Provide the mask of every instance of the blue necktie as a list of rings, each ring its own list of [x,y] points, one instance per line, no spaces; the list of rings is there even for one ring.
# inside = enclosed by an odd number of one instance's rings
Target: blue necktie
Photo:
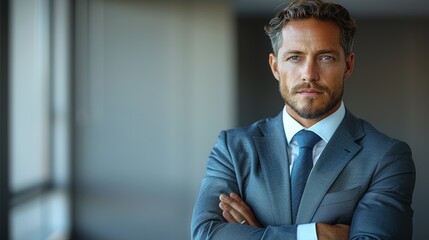
[[[298,156],[295,160],[292,168],[291,175],[291,189],[292,211],[292,215],[293,223],[295,223],[298,210],[302,195],[309,175],[313,166],[313,159],[312,155],[314,145],[322,139],[318,135],[313,132],[305,130],[300,130],[294,137],[298,144],[299,148],[299,152]]]

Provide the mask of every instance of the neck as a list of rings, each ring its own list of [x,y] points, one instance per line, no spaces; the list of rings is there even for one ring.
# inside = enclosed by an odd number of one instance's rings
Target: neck
[[[341,100],[337,105],[325,114],[320,117],[316,118],[311,118],[313,119],[307,118],[303,118],[288,105],[286,103],[286,110],[289,115],[304,127],[307,128],[309,128],[318,122],[322,120],[327,117],[333,113],[338,110],[341,105]]]

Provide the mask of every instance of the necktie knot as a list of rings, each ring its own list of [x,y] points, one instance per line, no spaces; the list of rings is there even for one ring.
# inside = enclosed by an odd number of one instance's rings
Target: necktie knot
[[[302,130],[298,132],[294,137],[297,142],[300,149],[303,148],[313,148],[317,142],[318,143],[321,139],[320,136],[319,136],[315,133],[311,131],[306,130]]]

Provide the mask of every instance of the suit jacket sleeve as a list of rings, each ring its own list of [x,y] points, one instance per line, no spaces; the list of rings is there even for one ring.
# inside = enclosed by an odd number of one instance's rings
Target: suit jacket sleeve
[[[407,144],[394,140],[388,145],[386,150],[380,149],[381,154],[380,159],[372,178],[370,186],[359,202],[355,210],[353,217],[350,234],[350,239],[412,239],[412,223],[413,211],[411,207],[412,195],[414,189],[415,179],[415,169],[412,158],[410,149]]]
[[[296,239],[297,225],[279,226],[268,226],[264,228],[257,228],[246,225],[242,225],[234,223],[228,223],[223,219],[221,210],[219,207],[219,197],[221,193],[228,194],[232,192],[240,193],[238,181],[240,181],[236,175],[236,169],[237,165],[234,163],[235,159],[230,153],[227,142],[226,132],[222,132],[219,136],[218,140],[209,157],[206,170],[206,175],[202,182],[201,188],[195,205],[192,220],[191,229],[192,239],[210,239],[233,240],[280,239],[288,240],[289,239]]]

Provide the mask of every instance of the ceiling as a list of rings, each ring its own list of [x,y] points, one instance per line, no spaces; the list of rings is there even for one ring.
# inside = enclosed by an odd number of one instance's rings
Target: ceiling
[[[334,2],[342,5],[348,9],[353,17],[387,17],[410,16],[429,16],[429,0],[334,0]],[[278,11],[286,6],[291,0],[232,0],[234,8],[239,14],[252,15],[263,15],[272,16]]]

